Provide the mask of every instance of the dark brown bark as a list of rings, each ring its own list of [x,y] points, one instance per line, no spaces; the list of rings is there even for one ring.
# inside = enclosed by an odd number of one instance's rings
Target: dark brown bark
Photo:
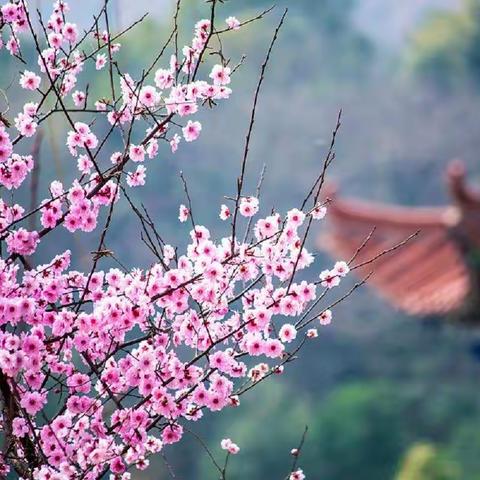
[[[7,377],[0,368],[0,396],[3,410],[4,418],[5,450],[6,457],[12,457],[11,465],[20,475],[28,478],[32,478],[32,471],[41,464],[34,444],[30,438],[26,436],[18,440],[24,455],[24,461],[16,454],[17,446],[13,437],[12,430],[12,423],[15,418],[21,415],[19,400],[14,393]]]

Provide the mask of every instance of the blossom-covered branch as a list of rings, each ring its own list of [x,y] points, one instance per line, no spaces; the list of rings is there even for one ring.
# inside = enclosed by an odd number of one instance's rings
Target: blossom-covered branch
[[[83,34],[69,16],[68,3],[57,0],[47,21],[25,0],[18,0],[1,6],[0,29],[8,53],[21,65],[19,86],[26,101],[11,125],[3,119],[0,128],[0,375],[3,447],[0,456],[0,475],[13,468],[22,478],[49,479],[97,479],[109,473],[123,480],[130,478],[129,468],[146,469],[150,456],[181,440],[188,423],[199,420],[206,409],[215,412],[240,405],[238,397],[291,362],[306,340],[318,336],[315,328],[306,329],[314,318],[323,326],[331,321],[331,311],[318,303],[350,271],[347,263],[338,261],[332,269],[323,271],[317,283],[296,277],[315,261],[304,245],[314,221],[323,219],[327,207],[319,201],[325,173],[334,156],[335,128],[330,151],[301,209],[260,216],[259,188],[250,194],[245,181],[248,153],[260,91],[273,48],[286,14],[282,15],[263,64],[254,100],[236,192],[230,205],[218,205],[219,223],[231,221],[231,233],[220,239],[213,229],[195,223],[187,182],[182,175],[188,206],[180,205],[179,222],[190,221],[189,244],[184,250],[163,240],[148,210],[136,206],[127,191],[145,184],[149,162],[154,162],[164,144],[172,156],[183,143],[199,139],[203,126],[195,117],[200,108],[211,108],[230,97],[232,70],[219,38],[263,17],[268,11],[242,22],[231,16],[217,26],[219,1],[210,0],[210,18],[197,21],[191,43],[178,52],[178,0],[171,34],[150,65],[139,74],[123,71],[116,58],[124,37],[136,23],[116,35],[111,29],[108,0]],[[69,185],[51,177],[48,192],[34,187],[44,199],[28,208],[15,202],[15,194],[35,168],[40,148],[29,155],[19,153],[28,139],[40,135],[43,122],[58,115],[69,128],[65,141],[69,163],[74,158],[78,174]],[[99,268],[103,258],[114,255],[106,246],[106,238],[119,201],[124,201],[141,222],[143,242],[156,259],[149,268]],[[97,239],[91,268],[83,273],[71,268],[72,252],[60,251],[46,263],[35,265],[30,258],[55,229],[87,232]],[[107,79],[109,96],[93,99],[86,84],[86,67]],[[36,64],[30,62],[21,49],[25,42],[36,51]],[[220,51],[221,63],[208,67],[207,52]],[[240,448],[227,438],[221,447],[235,455]],[[34,230],[35,222],[26,222],[38,214],[42,228]],[[121,139],[122,148],[115,147],[114,137]]]

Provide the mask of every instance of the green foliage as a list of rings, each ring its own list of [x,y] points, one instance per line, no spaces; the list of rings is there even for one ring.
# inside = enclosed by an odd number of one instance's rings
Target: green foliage
[[[418,443],[411,447],[406,454],[398,474],[394,480],[459,480],[460,478],[457,466],[446,458],[439,450],[432,445],[427,443]]]
[[[480,450],[480,429],[478,419],[468,422],[461,422],[455,430],[450,441],[447,446],[447,451],[451,458],[454,458],[461,467],[463,478],[470,480],[480,480],[480,457],[478,453]]]
[[[312,419],[307,458],[312,462],[313,471],[317,472],[321,478],[329,478],[337,480],[348,480],[354,478],[358,480],[379,480],[391,478],[400,452],[404,445],[399,401],[392,388],[386,385],[368,384],[357,384],[338,389],[318,408],[317,413]]]
[[[432,15],[421,28],[416,31],[412,37],[412,43],[409,58],[410,66],[417,75],[445,88],[453,88],[459,86],[465,86],[466,82],[478,86],[480,82],[480,0],[463,0],[462,8],[457,11],[438,12]]]
[[[219,459],[224,459],[226,453],[220,450],[219,445],[220,439],[227,436],[240,445],[241,451],[238,455],[230,459],[228,469],[228,480],[239,480],[247,478],[255,479],[260,478],[283,478],[289,470],[291,461],[290,451],[293,447],[297,446],[305,426],[309,422],[310,408],[301,398],[295,397],[290,393],[279,382],[269,381],[243,399],[241,407],[223,418],[222,422],[211,435],[211,449]],[[215,471],[209,458],[205,456],[201,469],[201,474],[198,478],[206,479],[215,478]],[[249,412],[246,416],[244,408]]]
[[[241,408],[248,409],[249,415],[233,414],[222,422],[212,434],[212,450],[218,453],[219,435],[229,436],[241,446],[241,454],[229,462],[229,477],[233,480],[244,478],[283,478],[291,460],[289,453],[290,449],[297,446],[305,424],[309,427],[306,441],[299,463],[305,471],[315,474],[315,478],[327,478],[337,480],[381,480],[392,478],[399,457],[405,446],[404,433],[401,427],[401,406],[392,386],[380,384],[355,384],[340,388],[322,402],[307,404],[299,397],[292,395],[279,384],[269,383],[253,394]],[[209,459],[205,457],[200,478],[213,478],[214,470]]]

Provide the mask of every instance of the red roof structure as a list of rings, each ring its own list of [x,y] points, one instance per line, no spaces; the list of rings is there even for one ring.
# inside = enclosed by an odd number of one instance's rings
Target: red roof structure
[[[363,277],[373,269],[374,273],[368,281],[378,293],[396,307],[412,315],[445,315],[451,313],[461,314],[463,320],[467,321],[475,307],[477,322],[480,321],[479,283],[480,279],[480,194],[467,186],[465,180],[465,169],[461,161],[452,161],[447,170],[447,179],[453,203],[449,206],[420,208],[382,205],[353,199],[339,198],[334,192],[328,215],[330,224],[329,233],[319,239],[319,246],[336,258],[350,259],[375,227],[375,232],[355,259],[355,264],[360,264],[401,242],[414,232],[420,229],[420,234],[400,248],[379,258],[374,264],[359,268],[356,273]]]

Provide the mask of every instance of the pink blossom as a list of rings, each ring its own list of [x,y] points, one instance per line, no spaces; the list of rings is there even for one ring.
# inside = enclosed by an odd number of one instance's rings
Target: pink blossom
[[[35,135],[38,125],[38,124],[29,117],[25,115],[21,115],[15,119],[15,123],[17,128],[21,135],[29,138]]]
[[[227,220],[231,215],[231,213],[227,205],[221,205],[221,210],[219,215],[221,220]]]
[[[244,197],[240,200],[239,209],[241,215],[247,217],[251,217],[255,215],[258,211],[259,207],[259,202],[257,198],[249,196],[251,197]]]
[[[229,454],[233,454],[233,455],[237,454],[240,450],[239,446],[233,442],[232,443],[232,439],[226,438],[221,441],[221,448],[224,450],[228,451]]]
[[[190,213],[188,208],[184,205],[182,203],[179,208],[179,219],[182,223],[187,221],[189,214]]]
[[[321,285],[324,287],[328,288],[332,288],[338,286],[340,283],[340,279],[339,275],[337,275],[335,271],[325,270],[323,270],[320,275]]]
[[[283,324],[279,332],[279,337],[282,342],[289,343],[295,339],[297,335],[297,331],[295,327],[293,325],[289,324]]]
[[[186,101],[177,106],[177,112],[181,117],[194,114],[198,111],[198,105],[195,103]]]
[[[20,50],[19,44],[17,40],[14,36],[11,36],[7,42],[6,44],[6,48],[10,53],[11,55],[15,55],[19,53],[19,48]]]
[[[284,349],[284,347],[280,341],[273,339],[268,339],[265,344],[264,351],[265,355],[270,358],[276,358],[280,357],[283,353]]]
[[[78,91],[73,92],[72,96],[75,106],[79,107],[83,105],[85,101],[86,97],[85,93],[77,90]]]
[[[195,122],[189,120],[186,126],[182,128],[184,138],[186,142],[191,142],[195,140],[199,137],[202,126],[200,122],[196,121],[193,121]]]
[[[289,211],[287,215],[288,221],[290,224],[297,228],[302,225],[305,218],[305,214],[301,211],[297,209],[293,209]]]
[[[327,207],[319,205],[312,210],[311,214],[314,219],[318,220],[323,219],[326,215],[327,211]]]
[[[152,159],[157,156],[159,147],[158,142],[157,140],[153,139],[149,141],[149,143],[147,145],[146,151],[150,159]]]
[[[31,90],[36,90],[40,85],[41,80],[39,76],[34,73],[30,71],[25,70],[20,79],[20,84],[24,89]]]
[[[73,393],[79,392],[86,393],[90,392],[90,379],[87,375],[79,373],[75,373],[74,375],[70,376],[67,380],[67,385]]]
[[[238,19],[235,17],[231,16],[226,19],[226,23],[230,29],[235,30],[241,29],[240,28],[241,25]]]
[[[2,6],[1,10],[3,18],[6,22],[12,22],[16,20],[18,12],[18,6],[15,4],[10,2]]]
[[[143,145],[133,145],[133,143],[130,147],[129,151],[129,155],[133,162],[143,162],[145,158],[145,149]]]
[[[22,439],[32,437],[38,447],[38,466],[27,469],[27,477],[46,479],[96,478],[109,471],[120,480],[130,480],[130,468],[146,469],[151,455],[182,440],[185,427],[205,414],[240,405],[239,392],[272,374],[282,374],[290,353],[284,349],[309,323],[302,321],[314,310],[317,284],[333,287],[349,272],[347,263],[339,261],[315,283],[299,279],[300,273],[313,262],[313,255],[303,246],[301,228],[306,216],[319,217],[323,210],[277,212],[252,220],[259,211],[259,198],[240,194],[237,213],[225,205],[212,205],[223,221],[236,213],[251,220],[239,222],[234,234],[225,224],[219,232],[199,223],[188,229],[178,245],[165,243],[161,234],[162,209],[149,213],[138,207],[142,217],[140,235],[152,253],[151,259],[132,269],[114,251],[110,220],[130,248],[138,248],[115,204],[123,197],[120,210],[141,204],[141,199],[126,197],[125,185],[136,188],[146,183],[145,159],[166,155],[161,169],[169,168],[169,152],[199,138],[203,126],[191,116],[206,107],[213,107],[231,95],[231,69],[223,63],[205,71],[206,59],[217,36],[209,19],[197,21],[190,43],[181,47],[155,72],[153,85],[148,84],[152,71],[117,71],[115,33],[98,30],[103,21],[84,31],[71,21],[67,2],[57,0],[45,22],[46,34],[37,38],[39,49],[33,63],[28,57],[15,95],[25,101],[14,118],[12,130],[0,121],[0,240],[5,243],[5,254],[0,260],[0,372],[20,408],[13,418],[4,415],[3,424],[11,433],[11,457],[23,458]],[[38,204],[31,207],[15,189],[28,189],[37,154],[23,155],[25,148],[30,149],[40,124],[50,116],[63,121],[66,128],[54,132],[66,147],[64,163],[69,172],[64,181],[55,180],[55,166],[42,167]],[[1,7],[7,51],[18,56],[24,38],[37,49],[27,21],[35,15],[26,2],[8,2]],[[115,92],[103,98],[92,98],[98,88],[87,88],[84,68],[104,68],[112,57]],[[86,257],[57,249],[71,238],[73,231]],[[40,91],[41,79],[37,71],[55,83],[57,89]],[[220,445],[230,454],[237,454],[240,447],[227,438]],[[185,223],[190,215],[190,203],[179,207],[179,220]],[[27,230],[33,209],[42,228]],[[226,20],[230,30],[237,30],[241,23],[234,16]],[[109,77],[95,71],[91,87]],[[328,309],[318,317],[322,325],[332,320]],[[0,476],[5,476],[7,458],[0,457]],[[311,328],[305,334],[311,339],[319,334]],[[183,128],[179,125],[184,116],[191,118]],[[286,324],[284,316],[298,317]],[[199,212],[199,217],[208,218],[208,212]]]
[[[181,139],[181,137],[177,134],[175,134],[170,142],[171,149],[172,153],[175,153],[177,151],[179,143],[180,143]]]
[[[174,77],[171,70],[159,69],[158,69],[155,74],[155,83],[160,90],[163,90],[169,88],[173,87]]]
[[[46,402],[46,394],[42,394],[38,392],[26,392],[21,399],[20,404],[25,410],[29,415],[34,415],[41,410]]]
[[[140,94],[140,102],[147,107],[153,107],[157,101],[157,97],[158,97],[157,93],[154,87],[150,86],[146,86],[141,89]]]
[[[231,70],[229,67],[225,67],[221,65],[215,65],[212,70],[209,76],[213,79],[214,85],[228,85],[231,81],[230,76]]]
[[[129,172],[127,175],[127,183],[130,187],[134,187],[143,185],[145,184],[146,172],[146,168],[142,165],[138,165],[135,171],[133,172]]]
[[[113,473],[118,475],[126,471],[126,467],[121,457],[115,457],[110,463],[110,468],[112,472]]]
[[[164,429],[162,435],[162,440],[164,444],[172,444],[177,442],[182,438],[183,432],[183,428],[179,425],[172,425],[174,426],[169,426]]]
[[[13,434],[18,437],[21,438],[28,434],[29,430],[27,423],[25,419],[20,417],[16,417],[13,421],[12,424],[13,430]]]
[[[52,32],[48,34],[48,39],[50,46],[56,49],[60,48],[62,44],[63,40],[63,35],[59,33],[55,32]]]
[[[344,277],[349,273],[350,269],[348,265],[345,261],[337,261],[334,266],[333,272],[340,277]]]
[[[63,27],[62,32],[63,36],[68,42],[72,44],[76,42],[78,34],[77,26],[74,24],[67,22]]]
[[[307,477],[304,474],[302,469],[297,469],[297,470],[291,473],[289,477],[289,480],[303,480]]]
[[[104,68],[107,62],[107,56],[104,54],[98,54],[96,58],[95,67],[96,65],[96,70],[100,70]]]
[[[10,253],[15,253],[23,255],[30,255],[34,253],[39,242],[39,237],[38,232],[34,231],[30,232],[23,228],[19,228],[19,229],[10,234],[7,238],[7,248]]]
[[[326,326],[324,325],[329,325],[331,322],[332,317],[332,313],[331,310],[327,309],[318,316],[321,325]]]

